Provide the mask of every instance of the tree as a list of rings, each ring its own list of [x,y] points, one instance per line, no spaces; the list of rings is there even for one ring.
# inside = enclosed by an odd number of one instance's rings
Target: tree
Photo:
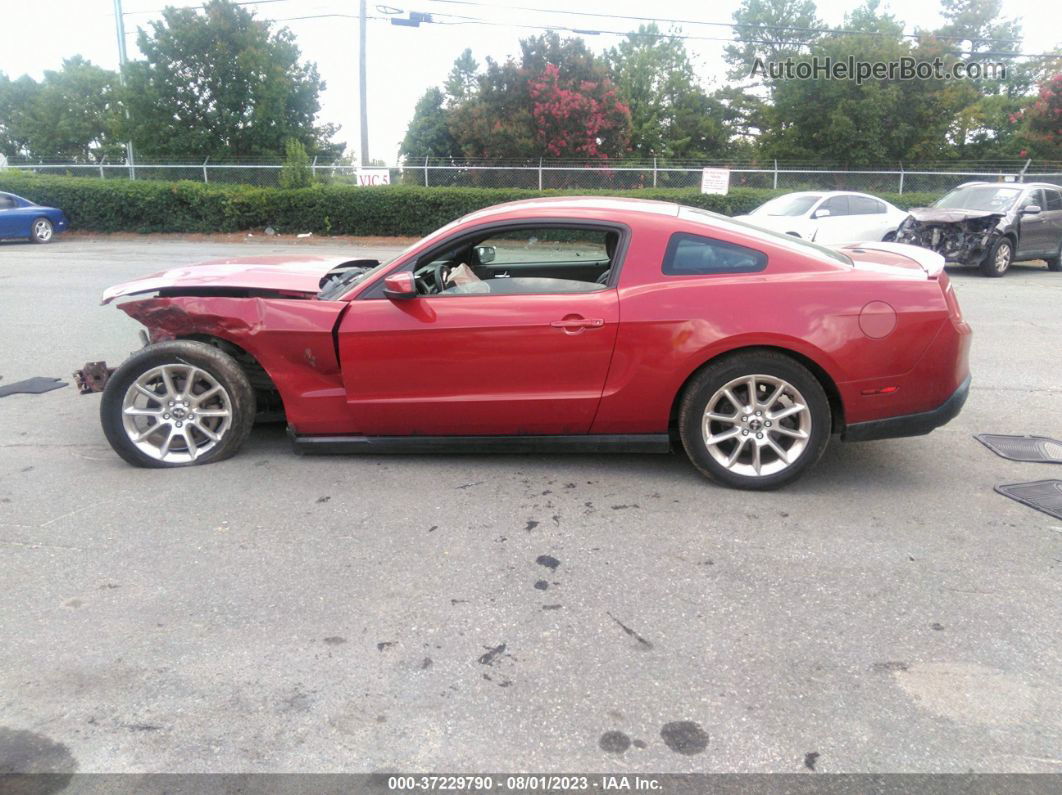
[[[28,154],[26,135],[27,128],[25,117],[39,88],[38,84],[26,75],[16,80],[12,80],[0,72],[0,151],[9,157],[21,154]]]
[[[304,146],[299,140],[292,138],[285,142],[285,159],[279,177],[280,187],[287,189],[291,189],[307,187],[313,184],[313,171],[310,159]]]
[[[116,92],[117,74],[94,65],[78,55],[64,61],[62,70],[46,71],[40,84],[26,75],[13,82],[0,74],[0,149],[10,154],[20,153],[35,159],[81,162],[96,162],[105,156],[118,157],[122,149],[114,134],[118,112]]]
[[[445,85],[446,102],[449,108],[473,98],[478,88],[479,79],[478,75],[479,65],[472,55],[471,49],[466,48],[455,61]]]
[[[137,42],[146,59],[127,64],[125,99],[131,120],[123,127],[141,156],[156,158],[274,158],[283,152],[286,139],[295,138],[312,154],[336,155],[343,147],[329,142],[337,129],[331,125],[315,125],[320,93],[325,87],[313,63],[302,63],[292,32],[284,27],[274,32],[269,22],[256,19],[253,13],[229,0],[207,0],[202,13],[193,8],[165,8],[161,22],[152,22],[150,32],[140,29]]]
[[[736,43],[728,45],[724,51],[724,59],[731,64],[730,78],[748,78],[756,60],[778,60],[805,52],[810,45],[819,38],[823,23],[818,19],[814,0],[742,0],[741,5],[732,15],[735,25],[734,31]]]
[[[618,157],[627,152],[630,136],[630,113],[620,99],[604,64],[595,58],[580,38],[561,39],[554,31],[521,41],[521,59],[499,63],[488,57],[486,72],[480,77],[477,94],[455,107],[450,118],[450,128],[464,155],[471,157],[507,158],[572,157],[603,159]]]
[[[1005,63],[1009,72],[1005,78],[951,81],[941,92],[941,111],[950,114],[952,120],[946,141],[952,145],[948,153],[958,158],[1012,155],[1008,150],[1008,139],[1013,131],[1006,120],[1020,109],[1034,82],[1032,64],[1019,64],[1015,59],[1021,48],[1021,27],[1018,21],[1001,18],[1002,0],[941,0],[941,14],[946,23],[931,33],[928,40],[923,39],[920,46],[931,44],[939,49],[944,61],[948,63],[979,60]]]
[[[946,82],[942,79],[906,80],[872,79],[865,81],[818,78],[803,80],[777,80],[768,128],[760,141],[768,157],[809,160],[862,167],[922,159],[939,159],[946,151],[946,137],[952,118],[942,99]],[[902,36],[903,24],[890,15],[877,13],[877,0],[870,0],[861,8],[845,16],[844,27],[857,33],[823,38],[814,44],[808,56],[842,62],[853,56],[856,61],[891,62],[906,56],[925,61],[933,57],[932,45],[915,48]]]
[[[685,157],[718,157],[725,151],[729,137],[726,127],[726,110],[722,103],[710,97],[700,88],[685,46],[680,38],[662,34],[655,24],[641,26],[616,47],[606,51],[605,58],[621,99],[631,112],[631,149],[644,156]]]
[[[427,90],[417,103],[414,114],[400,148],[400,154],[404,157],[413,157],[422,158],[426,156],[447,158],[460,155],[460,151],[449,129],[447,112],[444,107],[444,95],[440,89],[434,87]]]
[[[1043,82],[1036,97],[1028,107],[1012,117],[1012,122],[1018,126],[1017,139],[1022,146],[1019,156],[1053,160],[1062,160],[1062,73],[1058,73]]]

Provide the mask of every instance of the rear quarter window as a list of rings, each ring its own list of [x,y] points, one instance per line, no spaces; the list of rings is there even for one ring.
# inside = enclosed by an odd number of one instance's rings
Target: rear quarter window
[[[748,273],[761,271],[766,268],[768,259],[764,252],[744,246],[712,238],[680,232],[671,235],[665,254],[662,269],[665,275],[700,275],[734,273]]]

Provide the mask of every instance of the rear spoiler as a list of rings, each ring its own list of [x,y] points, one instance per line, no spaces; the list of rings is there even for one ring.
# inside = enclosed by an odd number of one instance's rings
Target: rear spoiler
[[[939,254],[923,247],[901,243],[873,241],[848,244],[842,247],[845,251],[855,251],[864,250],[881,251],[902,256],[917,263],[925,272],[928,278],[937,278],[944,270],[945,258]]]

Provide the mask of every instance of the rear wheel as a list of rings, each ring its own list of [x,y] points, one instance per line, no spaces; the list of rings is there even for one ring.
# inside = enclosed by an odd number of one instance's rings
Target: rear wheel
[[[247,438],[255,418],[255,397],[247,376],[231,357],[211,346],[194,341],[172,341],[146,347],[129,358],[109,379],[101,400],[101,419],[105,435],[112,447],[123,459],[136,466],[162,468],[209,463],[232,456]]]
[[[831,425],[831,412],[825,392],[816,377],[802,365],[787,356],[771,352],[750,352],[736,354],[709,365],[690,383],[680,404],[679,427],[684,448],[695,466],[711,480],[736,488],[762,490],[778,488],[795,480],[821,457],[829,440]]]
[[[1053,257],[1049,257],[1045,258],[1049,270],[1054,271],[1062,271],[1062,242],[1060,242],[1058,249]]]
[[[42,217],[34,220],[31,226],[31,231],[30,240],[35,243],[42,244],[48,243],[52,240],[54,233],[53,225],[48,219]]]
[[[897,233],[893,230],[886,233],[882,238],[882,242],[895,242]]]
[[[1013,245],[1009,238],[999,238],[990,248],[980,267],[981,272],[986,276],[993,277],[1001,277],[1009,270],[1013,257]]]

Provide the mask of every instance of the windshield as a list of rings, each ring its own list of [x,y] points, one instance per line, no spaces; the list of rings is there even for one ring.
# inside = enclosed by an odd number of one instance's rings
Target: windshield
[[[457,219],[443,226],[421,239],[416,241],[394,256],[374,267],[367,270],[355,269],[336,279],[331,280],[318,294],[318,300],[332,300],[340,298],[353,287],[363,282],[398,260],[405,257],[414,250],[434,242],[464,221],[468,216]]]
[[[805,215],[822,196],[818,194],[790,194],[769,201],[752,211],[751,215],[785,216],[790,217]]]
[[[992,212],[1006,212],[1021,192],[1019,188],[1003,186],[975,186],[956,189],[941,198],[934,206],[947,209],[961,209]]]
[[[397,257],[393,257],[371,268],[351,268],[340,275],[335,276],[326,282],[317,297],[321,300],[331,300],[337,298],[354,286],[359,284],[386,266],[395,261]]]

